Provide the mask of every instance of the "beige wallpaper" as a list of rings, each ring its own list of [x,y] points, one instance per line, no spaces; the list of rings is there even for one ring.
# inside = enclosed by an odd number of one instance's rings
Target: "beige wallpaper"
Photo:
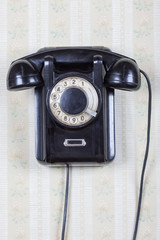
[[[6,92],[6,74],[10,63],[15,59],[33,52],[45,46],[74,46],[89,45],[93,46],[100,45],[108,47],[114,51],[135,58],[141,68],[150,75],[153,92],[153,106],[151,144],[147,169],[140,222],[137,240],[160,240],[160,234],[160,144],[160,111],[159,107],[160,99],[159,95],[160,83],[160,0],[0,0],[0,239],[5,240],[60,240],[62,220],[65,184],[65,169],[58,168],[50,169],[38,165],[34,156],[34,93],[32,89],[22,92]],[[111,164],[97,168],[71,168],[71,175],[68,219],[66,240],[128,240],[132,238],[138,195],[139,183],[144,154],[146,139],[147,103],[148,94],[146,84],[142,77],[142,88],[135,93],[116,91],[116,131],[117,153],[115,160]]]

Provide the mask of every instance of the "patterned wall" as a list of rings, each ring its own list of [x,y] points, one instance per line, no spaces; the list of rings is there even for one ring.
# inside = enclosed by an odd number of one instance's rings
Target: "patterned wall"
[[[151,79],[153,91],[153,106],[151,144],[145,181],[144,196],[137,239],[150,240],[160,240],[160,163],[159,159],[160,153],[160,112],[159,107],[160,69],[159,65],[160,59],[160,0],[4,0],[0,0],[0,149],[0,239],[7,240],[60,240],[63,210],[65,183],[65,169],[57,168],[49,169],[38,165],[34,156],[34,102],[33,89],[22,92],[6,92],[6,76],[10,61],[33,52],[45,46],[104,45],[120,53],[125,54],[136,59],[140,67],[146,71]],[[148,96],[146,84],[143,78],[141,90],[135,93],[116,91],[116,131],[117,153],[115,160],[111,164],[97,168],[71,168],[71,175],[69,210],[66,240],[125,240],[132,239],[133,227],[138,196],[139,182],[145,147],[146,139],[147,100]]]

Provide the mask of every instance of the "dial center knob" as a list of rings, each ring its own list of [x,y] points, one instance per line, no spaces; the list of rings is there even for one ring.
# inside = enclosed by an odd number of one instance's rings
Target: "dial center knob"
[[[63,110],[67,113],[69,114],[73,114],[73,115],[81,113],[86,107],[87,103],[87,99],[86,96],[83,91],[77,88],[69,88],[64,91],[60,99],[60,105],[62,109]]]

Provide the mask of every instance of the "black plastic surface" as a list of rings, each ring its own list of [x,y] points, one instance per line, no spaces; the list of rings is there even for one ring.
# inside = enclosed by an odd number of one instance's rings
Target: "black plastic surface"
[[[65,47],[61,48],[45,48],[35,53],[22,58],[12,63],[7,78],[7,86],[9,90],[20,90],[35,86],[36,118],[36,157],[40,163],[51,165],[54,164],[62,164],[66,163],[73,164],[91,164],[104,163],[113,160],[115,156],[115,123],[114,100],[114,88],[128,90],[137,90],[140,86],[140,75],[138,66],[134,60],[122,55],[112,52],[108,49],[103,47]],[[98,113],[96,117],[92,119],[89,123],[81,127],[71,128],[64,126],[55,120],[48,107],[49,95],[54,85],[64,77],[71,76],[72,74],[83,77],[93,84],[98,93],[99,99]],[[72,93],[70,89],[68,92],[63,93],[64,95],[61,100],[61,107],[68,113],[77,114],[85,108],[86,104],[85,96],[79,92],[75,93],[75,89]],[[69,106],[72,98],[75,98],[71,106]],[[66,143],[72,144],[75,146],[66,146]],[[67,98],[71,93],[72,97]]]
[[[129,59],[125,58],[122,58],[116,62],[111,68],[106,76],[106,86],[118,89],[125,90],[138,90],[140,87],[140,74],[139,69],[136,63]]]
[[[87,100],[86,96],[83,91],[77,88],[70,88],[66,90],[65,90],[61,97],[60,104],[61,107],[66,113],[75,115],[80,113],[85,109],[87,104]]]
[[[40,74],[29,61],[28,61],[24,59],[17,61],[12,64],[9,70],[7,80],[7,88],[10,90],[21,90],[25,89],[42,85],[43,81],[41,76]]]

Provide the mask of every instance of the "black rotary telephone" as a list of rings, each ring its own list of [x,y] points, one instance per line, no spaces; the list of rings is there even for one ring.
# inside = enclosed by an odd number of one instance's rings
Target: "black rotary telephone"
[[[40,163],[50,166],[67,165],[66,186],[63,223],[62,228],[62,236],[61,240],[65,240],[65,232],[69,185],[69,165],[96,165],[111,161],[115,156],[115,122],[114,99],[114,89],[126,90],[131,91],[139,89],[141,80],[140,76],[140,72],[144,75],[147,81],[149,94],[148,107],[148,116],[147,139],[146,148],[141,177],[137,213],[133,237],[133,240],[136,239],[141,206],[144,176],[148,156],[150,137],[151,111],[151,88],[149,79],[145,72],[139,69],[134,59],[112,52],[108,48],[100,47],[60,47],[58,48],[44,48],[35,53],[17,60],[12,63],[8,73],[7,82],[8,90],[20,90],[35,87],[36,119],[36,157]]]
[[[130,91],[137,90],[140,86],[140,71],[135,61],[127,57],[112,52],[108,49],[103,47],[63,47],[59,48],[44,48],[35,53],[15,61],[11,65],[8,75],[8,90],[20,90],[35,87],[36,115],[36,157],[40,163],[49,164],[47,165],[68,163],[80,165],[83,164],[104,163],[112,160],[115,156],[115,134],[114,89],[128,90]]]

